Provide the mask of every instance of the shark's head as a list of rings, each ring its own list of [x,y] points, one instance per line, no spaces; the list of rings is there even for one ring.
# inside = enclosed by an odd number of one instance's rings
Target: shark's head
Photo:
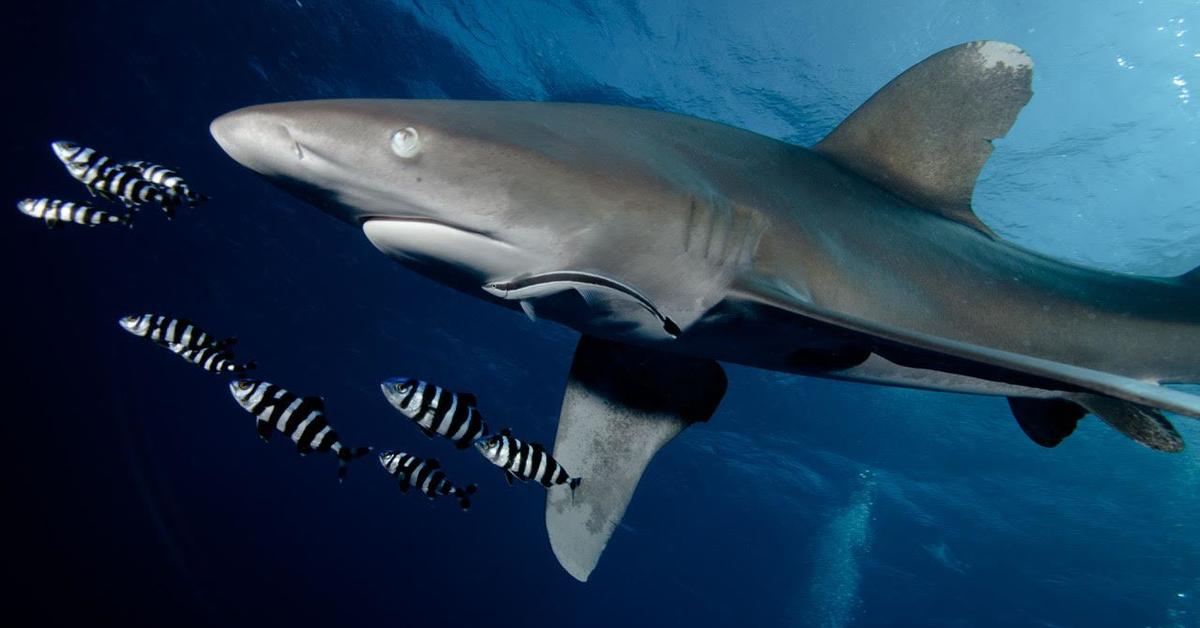
[[[331,100],[281,103],[249,107],[223,115],[211,124],[211,133],[223,149],[237,161],[341,219],[357,224],[374,219],[424,219],[476,231],[491,231],[504,220],[514,189],[544,179],[544,167],[529,148],[511,140],[523,132],[513,124],[532,124],[526,119],[496,113],[496,103],[461,101],[374,100]]]
[[[231,158],[344,222],[362,225],[369,239],[384,252],[450,283],[456,273],[476,292],[484,282],[508,277],[563,258],[562,252],[588,249],[585,239],[601,225],[622,223],[601,213],[631,206],[627,196],[637,169],[619,167],[617,155],[638,154],[612,148],[624,141],[594,122],[595,110],[616,109],[543,103],[397,100],[330,100],[269,104],[245,108],[221,116],[211,123],[211,134]]]

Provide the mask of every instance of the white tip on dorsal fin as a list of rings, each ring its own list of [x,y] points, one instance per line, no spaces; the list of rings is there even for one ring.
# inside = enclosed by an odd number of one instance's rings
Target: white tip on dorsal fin
[[[991,140],[1005,136],[1031,95],[1032,60],[1015,45],[993,41],[976,41],[946,49],[917,64],[882,88],[815,147],[816,151],[921,208],[933,211],[993,236],[992,231],[977,218],[970,205],[975,182],[992,149]]]

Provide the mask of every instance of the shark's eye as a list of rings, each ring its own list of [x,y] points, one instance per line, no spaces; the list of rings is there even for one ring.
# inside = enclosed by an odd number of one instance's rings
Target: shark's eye
[[[421,146],[421,141],[418,133],[416,129],[411,127],[407,127],[393,133],[391,140],[391,148],[396,155],[402,158],[410,158],[414,157],[419,153]]]

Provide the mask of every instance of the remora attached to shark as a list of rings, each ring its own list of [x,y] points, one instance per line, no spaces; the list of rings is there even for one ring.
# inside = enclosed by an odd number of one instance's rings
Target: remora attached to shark
[[[1200,382],[1200,272],[1164,278],[1121,275],[1068,264],[1002,241],[975,216],[971,206],[972,188],[996,138],[1004,136],[1031,95],[1032,62],[1019,48],[1000,42],[971,42],[939,52],[890,82],[811,150],[699,118],[631,108],[563,103],[378,100],[339,100],[270,104],[238,110],[214,120],[211,133],[231,157],[334,216],[361,228],[375,246],[404,265],[456,289],[572,327],[582,334],[567,383],[553,455],[585,481],[577,492],[551,490],[545,513],[550,542],[563,567],[582,581],[592,572],[652,456],[687,425],[710,418],[726,390],[720,360],[798,374],[918,388],[1006,396],[1021,428],[1039,445],[1054,447],[1090,412],[1147,447],[1178,452],[1183,443],[1160,410],[1200,417],[1200,398],[1159,384]]]

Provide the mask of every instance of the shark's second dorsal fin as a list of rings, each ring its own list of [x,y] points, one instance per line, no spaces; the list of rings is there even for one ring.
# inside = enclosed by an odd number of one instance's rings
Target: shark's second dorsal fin
[[[994,235],[973,213],[971,201],[975,180],[992,150],[991,140],[1005,136],[1022,108],[1031,99],[1032,60],[1015,45],[993,41],[976,41],[946,49],[917,64],[883,87],[814,148],[817,152],[920,207]]]

